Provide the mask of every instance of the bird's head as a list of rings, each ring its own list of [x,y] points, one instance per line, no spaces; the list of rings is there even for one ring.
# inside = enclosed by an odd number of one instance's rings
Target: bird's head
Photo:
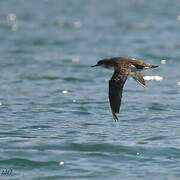
[[[110,66],[109,59],[104,59],[99,61],[98,61],[96,65],[90,66],[92,67],[101,66],[105,67]]]

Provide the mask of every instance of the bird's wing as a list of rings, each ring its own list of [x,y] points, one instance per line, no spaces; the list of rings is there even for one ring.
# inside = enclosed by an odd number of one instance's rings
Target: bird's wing
[[[143,60],[137,60],[133,59],[135,60],[130,60],[130,61],[136,68],[140,70],[144,68],[145,66],[145,64]]]
[[[138,71],[135,71],[137,72],[131,73],[131,76],[143,87],[145,87],[146,83],[145,85],[145,80],[144,80],[142,72]]]
[[[129,62],[131,62],[131,64],[133,64],[138,70],[149,69],[150,68],[154,68],[158,67],[158,66],[146,63],[145,64],[143,60],[137,60],[133,59],[135,60],[130,59]]]
[[[109,81],[109,100],[112,113],[113,117],[115,121],[118,120],[116,113],[119,113],[121,102],[122,97],[123,87],[127,79],[128,75],[126,74],[119,73],[115,72],[113,75],[112,79],[110,80]]]

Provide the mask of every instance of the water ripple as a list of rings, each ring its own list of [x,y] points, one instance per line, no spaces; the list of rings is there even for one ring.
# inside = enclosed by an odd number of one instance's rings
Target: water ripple
[[[28,167],[34,168],[38,168],[47,166],[48,167],[52,165],[58,164],[58,162],[54,161],[49,161],[45,162],[39,161],[35,161],[27,159],[16,158],[13,158],[5,160],[0,160],[0,164],[3,165],[7,165],[5,166],[12,165],[10,166],[15,165],[19,166],[24,167],[25,164]]]

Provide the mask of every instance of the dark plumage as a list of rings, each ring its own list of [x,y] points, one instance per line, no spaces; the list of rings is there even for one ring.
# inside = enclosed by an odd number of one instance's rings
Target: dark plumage
[[[119,113],[121,103],[123,88],[128,76],[132,76],[141,86],[145,87],[145,81],[141,72],[141,71],[145,69],[154,68],[159,67],[157,66],[145,63],[144,62],[143,60],[129,59],[131,58],[125,57],[113,57],[113,58],[101,60],[97,62],[97,64],[91,67],[100,66],[102,66],[106,68],[114,67],[114,72],[111,79],[109,81],[109,99],[110,105],[112,112],[113,117],[116,122],[118,119],[117,115],[115,114]]]

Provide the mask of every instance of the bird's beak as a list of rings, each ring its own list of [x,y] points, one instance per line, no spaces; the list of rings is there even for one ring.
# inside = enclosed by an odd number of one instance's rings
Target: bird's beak
[[[95,65],[90,66],[92,67],[100,66],[97,64]]]

